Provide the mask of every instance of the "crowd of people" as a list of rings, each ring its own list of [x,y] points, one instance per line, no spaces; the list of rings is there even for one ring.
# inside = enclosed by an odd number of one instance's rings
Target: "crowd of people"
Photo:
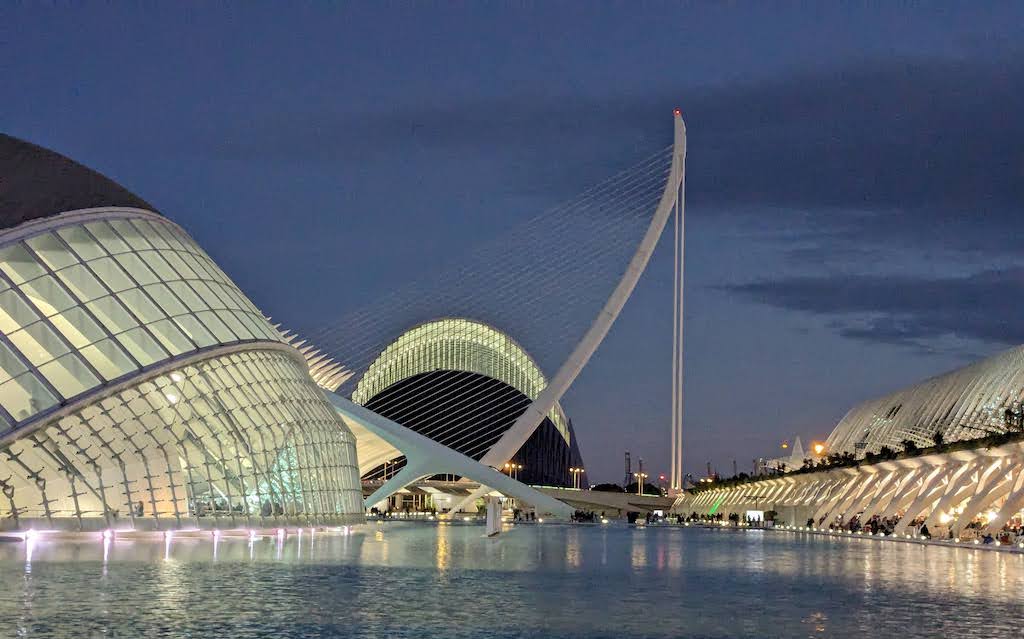
[[[875,514],[865,522],[860,522],[860,515],[855,515],[845,522],[841,516],[827,526],[831,530],[855,533],[862,531],[872,534],[884,533],[890,535],[894,533],[900,517],[883,517]],[[918,534],[930,538],[931,534],[924,522],[923,518],[910,523]],[[807,526],[812,528],[816,527],[813,519],[808,519]],[[818,524],[823,526],[824,518]]]
[[[926,539],[970,540],[978,539],[980,543],[987,544],[998,542],[1002,545],[1018,544],[1024,541],[1024,523],[1018,520],[1013,520],[994,532],[988,530],[986,520],[979,518],[970,522],[957,534],[954,528],[943,525],[937,526],[935,531],[930,530],[924,517],[919,517],[911,521],[905,529],[896,531],[902,517],[896,516],[887,517],[876,515],[863,522],[858,514],[845,521],[841,517],[828,524],[828,530],[854,533],[863,532],[875,535],[911,534]],[[813,519],[808,519],[806,525],[811,528],[816,527]],[[824,526],[824,519],[818,521],[818,526]]]

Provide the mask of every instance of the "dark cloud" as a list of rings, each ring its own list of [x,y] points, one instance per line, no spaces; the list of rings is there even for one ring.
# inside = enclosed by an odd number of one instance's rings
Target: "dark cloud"
[[[955,234],[965,249],[1014,245],[1012,238],[1024,218],[1024,64],[1018,50],[1000,46],[987,56],[872,60],[730,87],[689,87],[684,77],[671,89],[592,98],[528,94],[505,96],[484,100],[384,105],[373,113],[333,111],[252,115],[225,129],[203,132],[204,145],[218,155],[235,158],[263,157],[283,161],[361,161],[393,148],[441,150],[452,161],[493,162],[506,167],[504,178],[521,190],[561,198],[664,145],[670,137],[668,114],[673,106],[682,104],[689,124],[688,200],[697,214],[729,207],[803,208],[825,218],[823,232],[845,241],[935,243]]]
[[[729,292],[763,304],[829,318],[831,325],[841,336],[875,342],[918,345],[949,336],[1000,344],[1024,344],[1024,328],[1017,319],[1024,300],[1024,268],[1002,270],[988,270],[961,277],[923,277],[903,276],[835,275],[823,277],[793,277],[722,287]]]

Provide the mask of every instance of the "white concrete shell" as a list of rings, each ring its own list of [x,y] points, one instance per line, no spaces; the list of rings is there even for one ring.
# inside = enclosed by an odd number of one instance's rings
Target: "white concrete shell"
[[[957,451],[892,460],[855,467],[785,475],[737,485],[684,493],[672,507],[675,513],[706,515],[742,513],[748,510],[777,511],[780,523],[804,527],[810,519],[814,529],[847,524],[855,517],[862,524],[876,516],[896,519],[895,534],[914,535],[922,522],[936,538],[973,538],[987,531],[997,533],[1010,518],[1024,516],[1024,442],[1015,442],[996,447]]]
[[[883,445],[896,450],[902,449],[904,440],[910,440],[919,446],[931,446],[935,433],[940,433],[946,442],[977,438],[1019,426],[1022,418],[1021,402],[1024,398],[1024,345],[1003,352],[965,367],[929,379],[891,394],[859,404],[847,413],[829,436],[827,443],[830,452],[852,452],[859,456],[869,452],[877,452]]]

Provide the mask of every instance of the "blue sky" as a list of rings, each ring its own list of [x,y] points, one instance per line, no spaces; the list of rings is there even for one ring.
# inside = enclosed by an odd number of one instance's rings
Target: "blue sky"
[[[1024,275],[1018,245],[1024,225],[1024,56],[1019,42],[1024,6],[1000,2],[861,7],[846,3],[514,3],[470,5],[256,4],[50,7],[4,5],[0,14],[0,130],[58,150],[118,180],[187,228],[266,312],[294,326],[313,327],[351,311],[462,246],[493,238],[508,221],[555,204],[669,143],[671,108],[683,106],[689,130],[685,467],[698,473],[709,460],[723,472],[774,452],[784,437],[823,437],[854,403],[1023,341],[1016,300],[1024,298]],[[671,253],[663,246],[614,330],[566,399],[592,480],[620,479],[623,449],[659,471],[667,468]]]

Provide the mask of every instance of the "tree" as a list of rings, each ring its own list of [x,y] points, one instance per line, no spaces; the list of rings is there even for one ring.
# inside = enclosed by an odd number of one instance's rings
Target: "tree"
[[[932,440],[935,446],[939,447],[943,446],[944,442],[944,434],[940,431],[936,431],[932,436]]]
[[[912,440],[908,438],[901,441],[901,444],[905,452],[912,455],[918,451],[918,447],[916,443]]]
[[[592,490],[597,491],[604,492],[621,493],[625,492],[623,488],[617,484],[609,483],[603,483],[592,487]]]
[[[661,495],[661,489],[651,483],[645,482],[643,486],[643,494],[646,495],[656,496]],[[624,492],[636,495],[638,486],[636,482],[633,482],[626,486]]]

